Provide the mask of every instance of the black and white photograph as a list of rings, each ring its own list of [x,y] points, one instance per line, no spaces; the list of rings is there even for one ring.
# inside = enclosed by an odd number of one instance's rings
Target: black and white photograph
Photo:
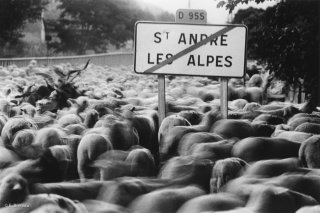
[[[320,0],[0,0],[0,213],[320,213]]]

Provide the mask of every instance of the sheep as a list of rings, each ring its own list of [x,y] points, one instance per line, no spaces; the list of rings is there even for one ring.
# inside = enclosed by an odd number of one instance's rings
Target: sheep
[[[246,206],[253,210],[253,212],[282,212],[293,213],[297,210],[303,206],[309,205],[313,205],[318,204],[316,200],[310,196],[305,195],[292,190],[287,189],[283,187],[271,186],[257,186],[251,195],[249,200]]]
[[[36,131],[31,129],[25,129],[16,133],[16,134],[12,143],[12,147],[13,149],[21,158],[26,159],[35,159],[39,157],[43,151],[42,146],[40,145],[34,144],[35,139],[36,135]]]
[[[86,200],[82,202],[88,212],[97,212],[122,213],[128,213],[127,209],[122,206],[105,202],[100,200]]]
[[[116,178],[124,176],[137,177],[148,177],[156,175],[156,167],[154,159],[149,150],[142,147],[136,146],[130,151],[112,150],[102,154],[96,159],[93,165],[99,169],[100,175],[100,180],[112,180]]]
[[[263,80],[259,74],[254,74],[254,76],[253,74],[248,82],[247,81],[248,87],[261,87],[263,83]]]
[[[137,148],[130,151],[125,161],[129,163],[131,166],[130,170],[134,177],[135,176],[140,176],[138,177],[145,176],[152,176],[156,174],[156,167],[154,159],[151,153],[148,149],[142,148]]]
[[[82,122],[81,118],[77,115],[73,114],[67,114],[58,119],[57,123],[63,128],[71,124],[78,124],[82,123]]]
[[[220,192],[222,188],[227,182],[240,176],[243,175],[249,166],[245,161],[239,158],[231,157],[229,158],[223,159],[216,161],[216,162],[212,170],[212,172],[210,182],[210,192],[212,193],[216,193]]]
[[[302,207],[297,211],[295,212],[298,213],[315,213],[320,211],[320,205],[315,205],[313,206],[308,206]]]
[[[292,119],[286,123],[288,124],[286,125],[289,125],[291,129],[291,130],[295,130],[298,126],[306,122],[315,123],[320,124],[320,118],[316,117],[298,117],[294,119]]]
[[[204,191],[197,187],[193,186],[188,186],[180,188],[169,188],[157,190],[144,195],[140,196],[136,199],[130,204],[129,209],[132,212],[141,212],[145,213],[152,212],[164,213],[169,212],[175,212],[187,201],[191,199],[199,196],[204,195]]]
[[[94,163],[92,162],[101,154],[111,149],[113,149],[113,147],[110,141],[109,141],[104,137],[100,135],[96,134],[86,134],[81,140],[77,150],[78,163],[77,167],[79,175],[81,180],[84,181],[89,178],[93,178],[93,170],[90,166],[90,163]]]
[[[169,130],[168,134],[166,135],[162,141],[160,141],[160,148],[159,146],[160,152],[160,156],[162,160],[163,161],[164,161],[169,158],[176,155],[178,150],[177,150],[179,143],[180,139],[186,134],[192,132],[208,132],[211,128],[211,127],[215,122],[215,121],[220,119],[220,114],[217,110],[213,110],[211,111],[206,113],[203,118],[201,122],[197,125],[189,126],[175,126]]]
[[[8,167],[21,160],[22,160],[20,156],[15,152],[2,146],[0,146],[0,154],[1,152],[0,159],[0,169],[3,169]]]
[[[15,174],[10,174],[1,179],[0,182],[0,207],[7,207],[8,205],[12,205],[21,203],[26,200],[26,199],[29,194],[28,185],[27,181],[24,178],[19,175]]]
[[[248,103],[248,101],[244,99],[237,99],[233,100],[230,104],[230,107],[233,108],[237,109],[235,110],[240,110],[244,109],[244,108]]]
[[[311,137],[302,142],[301,146],[299,150],[299,158],[303,166],[311,168],[320,168],[320,161],[319,157],[320,157],[319,153],[320,149],[319,151],[320,136],[316,135],[315,135]]]
[[[259,115],[255,118],[254,118],[252,122],[255,123],[265,123],[273,125],[276,125],[284,123],[284,119],[285,120],[282,116],[279,116],[275,115],[264,113]]]
[[[24,129],[37,129],[37,127],[35,123],[30,119],[23,117],[12,117],[14,118],[10,118],[5,124],[1,132],[1,136],[2,140],[4,146],[10,148],[12,147],[12,144],[11,144],[17,132]]]
[[[320,134],[320,123],[316,123],[306,122],[304,123],[303,123],[298,126],[294,129],[294,131],[301,132],[309,133],[314,134]]]
[[[188,120],[180,116],[174,114],[169,116],[168,116],[163,119],[159,128],[158,135],[158,139],[160,143],[163,139],[164,135],[166,135],[170,128],[171,128],[174,126],[189,126],[191,125]]]
[[[13,213],[24,212],[43,212],[46,210],[52,205],[56,206],[59,210],[62,209],[62,212],[82,212],[86,210],[81,206],[83,205],[79,205],[75,202],[65,197],[54,194],[38,194],[36,195],[29,195],[26,200],[18,205],[15,206],[15,208],[10,208],[6,207],[0,209],[1,212],[9,212]],[[52,207],[48,209],[52,210]]]
[[[28,103],[24,103],[20,105],[20,109],[22,113],[22,115],[25,115],[31,117],[29,118],[33,118],[35,116],[36,112],[36,107]]]
[[[242,139],[248,137],[253,136],[255,132],[254,131],[253,126],[252,128],[251,123],[243,120],[229,119],[223,119],[215,122],[212,127],[210,131],[219,135],[224,138],[231,138],[236,137],[240,139]]]
[[[245,175],[248,176],[258,176],[262,178],[266,178],[278,176],[284,173],[289,172],[298,172],[301,167],[300,162],[298,158],[286,158],[284,159],[277,159],[261,160],[254,163],[246,170]]]
[[[231,210],[240,207],[244,207],[245,205],[245,201],[240,198],[230,193],[219,193],[217,194],[212,194],[199,196],[189,200],[182,205],[177,212],[178,213],[187,213],[206,212],[213,211],[215,212],[227,210]]]
[[[213,163],[212,161],[205,159],[199,159],[194,157],[188,156],[177,156],[179,157],[174,157],[169,160],[165,164],[161,169],[158,175],[158,178],[166,180],[170,180],[177,185],[187,185],[196,184],[202,187],[205,191],[210,192],[210,180]]]
[[[236,143],[233,147],[232,152],[232,156],[240,158],[245,161],[249,163],[250,162],[267,159],[279,159],[293,157],[298,157],[299,149],[301,144],[299,143],[285,139],[280,138],[258,137],[249,137],[244,139],[243,139]]]
[[[178,146],[178,151],[179,155],[187,156],[188,155],[192,153],[192,148],[198,144],[211,142],[215,142],[223,140],[223,139],[224,138],[219,135],[214,133],[202,132],[192,132],[185,134],[180,140]]]
[[[66,136],[66,133],[61,129],[54,127],[46,127],[37,131],[34,141],[34,144],[37,145],[42,146],[44,150],[45,149],[55,145],[63,145],[62,137]]]
[[[176,212],[218,211],[227,212],[280,211],[296,211],[303,205],[315,205],[320,199],[318,191],[319,177],[317,154],[318,132],[309,129],[319,125],[317,112],[306,113],[300,105],[277,102],[261,105],[266,82],[258,75],[254,75],[245,87],[241,79],[230,79],[229,84],[229,119],[221,120],[218,82],[207,78],[177,77],[166,80],[167,92],[167,116],[159,126],[159,118],[156,110],[158,106],[156,94],[155,76],[139,76],[125,72],[128,67],[102,67],[93,65],[67,89],[76,89],[81,96],[65,99],[64,105],[58,105],[59,94],[69,95],[67,90],[63,92],[55,91],[43,99],[37,100],[35,104],[19,102],[21,98],[13,98],[21,94],[15,85],[21,85],[25,92],[40,91],[44,93],[54,88],[54,82],[63,86],[67,71],[71,65],[65,64],[63,70],[55,69],[51,70],[59,75],[60,83],[55,78],[36,74],[36,72],[50,73],[48,68],[29,71],[30,76],[13,78],[10,72],[0,84],[5,86],[0,93],[0,128],[1,132],[0,161],[0,201],[13,196],[1,196],[1,190],[6,181],[25,182],[30,192],[21,192],[12,203],[34,205],[27,211],[42,212],[47,210],[72,211],[82,207],[81,211],[105,211],[126,212],[145,209],[162,211],[166,206]],[[171,194],[187,196],[190,188],[190,195],[184,204],[173,206],[174,199],[160,196]],[[0,212],[26,211],[19,209],[0,208]],[[14,76],[25,75],[18,69],[11,67]],[[199,192],[195,199],[187,200],[193,197],[195,191]],[[39,76],[45,77],[46,86],[43,81]],[[210,192],[215,192],[210,195],[203,195]],[[285,172],[296,172],[289,175]],[[81,203],[74,203],[78,199]]]

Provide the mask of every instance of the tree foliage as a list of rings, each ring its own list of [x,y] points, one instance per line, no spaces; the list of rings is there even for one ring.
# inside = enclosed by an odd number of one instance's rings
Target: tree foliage
[[[247,25],[249,30],[248,47],[249,56],[254,59],[257,59],[266,64],[268,69],[278,78],[285,81],[289,84],[296,86],[303,82],[306,92],[310,94],[313,93],[313,98],[316,98],[317,84],[319,65],[318,58],[319,60],[319,15],[318,6],[319,2],[315,0],[288,0],[279,2],[277,5],[268,8],[262,12],[261,10],[250,8],[246,10],[239,10],[232,23],[243,23]],[[230,4],[231,0],[227,2],[227,8],[230,12],[234,8],[235,4]],[[232,1],[236,3],[240,1]]]
[[[47,1],[41,0],[1,0],[0,3],[0,48],[2,49],[5,45],[17,43],[19,38],[23,37],[22,30],[23,27],[27,21],[35,21],[41,18],[41,13],[43,9],[47,3]]]
[[[129,40],[133,38],[134,23],[138,20],[153,20],[154,16],[150,13],[142,10],[131,0],[60,0],[62,4],[58,7],[63,11],[58,22],[55,23],[55,29],[58,33],[60,40],[60,42],[53,45],[58,51],[70,51],[79,54],[83,54],[87,50],[92,50],[97,53],[102,52],[106,52],[109,44],[119,47]]]
[[[245,24],[247,27],[249,31],[248,36],[248,46],[247,55],[249,59],[255,59],[258,57],[255,52],[255,50],[260,44],[259,45],[260,40],[259,39],[257,40],[255,36],[257,32],[257,30],[262,23],[261,22],[262,16],[264,15],[265,11],[262,9],[258,9],[251,7],[247,9],[240,10],[236,13],[232,21],[232,23],[241,24]]]
[[[233,13],[232,12],[237,5],[241,3],[242,4],[248,4],[250,2],[254,2],[258,4],[262,3],[266,1],[274,1],[272,0],[220,0],[217,5],[218,8],[225,7],[228,11],[229,9],[229,13]]]

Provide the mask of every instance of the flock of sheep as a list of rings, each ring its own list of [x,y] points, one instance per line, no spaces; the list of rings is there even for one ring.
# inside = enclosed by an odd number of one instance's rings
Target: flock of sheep
[[[285,101],[275,101],[265,104],[266,94],[276,90],[266,73],[256,74],[243,79],[230,79],[228,93],[228,119],[222,119],[220,111],[220,85],[217,80],[204,77],[188,77],[166,76],[166,118],[160,122],[158,114],[157,77],[152,75],[136,75],[130,66],[104,67],[87,63],[83,68],[76,69],[68,63],[53,67],[41,67],[33,60],[28,67],[19,68],[13,65],[0,68],[0,143],[0,212],[65,213],[198,213],[202,212],[239,213],[320,213],[320,113],[315,109],[309,110],[307,103],[295,104]]]

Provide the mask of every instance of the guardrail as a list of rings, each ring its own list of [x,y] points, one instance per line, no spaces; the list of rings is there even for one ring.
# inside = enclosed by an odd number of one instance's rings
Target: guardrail
[[[90,59],[90,62],[94,64],[103,66],[108,65],[108,66],[127,65],[132,65],[133,63],[133,53],[129,52],[130,53],[116,53],[96,54],[92,55],[70,56],[48,57],[39,57],[17,58],[0,58],[0,66],[4,66],[5,67],[14,64],[18,66],[19,67],[23,67],[28,66],[29,62],[34,59],[36,60],[39,65],[54,65],[63,63],[80,64],[86,63],[87,60]]]

